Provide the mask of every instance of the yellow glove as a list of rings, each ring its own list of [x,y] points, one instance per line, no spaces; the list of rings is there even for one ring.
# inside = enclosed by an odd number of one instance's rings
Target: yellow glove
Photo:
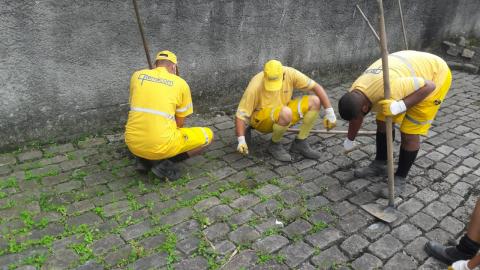
[[[238,139],[238,143],[237,150],[240,154],[244,155],[248,155],[248,147],[246,143],[245,138],[244,136],[239,136]]]
[[[383,115],[388,116],[394,116],[402,113],[406,111],[406,106],[403,100],[397,101],[393,99],[386,99],[379,101],[379,103],[382,108],[382,111]]]
[[[329,130],[334,128],[335,126],[336,128],[336,117],[333,108],[330,107],[325,110],[325,116],[323,120],[323,124],[326,129]]]

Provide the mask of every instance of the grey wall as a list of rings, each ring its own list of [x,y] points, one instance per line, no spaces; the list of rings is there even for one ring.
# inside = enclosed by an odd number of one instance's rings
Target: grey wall
[[[9,147],[33,140],[45,141],[122,127],[126,118],[129,76],[134,70],[146,67],[145,57],[130,0],[0,0],[0,148]],[[260,71],[264,62],[272,57],[305,72],[323,84],[335,82],[341,78],[354,76],[369,62],[378,57],[378,48],[368,28],[354,8],[357,2],[376,25],[376,1],[327,0],[138,0],[152,54],[161,49],[170,49],[178,54],[182,75],[190,84],[197,113],[233,108],[251,76]],[[439,43],[443,37],[462,33],[480,36],[480,0],[403,0],[404,10],[411,47],[417,49],[426,48]],[[396,0],[386,0],[385,4],[390,51],[402,49],[403,43]]]

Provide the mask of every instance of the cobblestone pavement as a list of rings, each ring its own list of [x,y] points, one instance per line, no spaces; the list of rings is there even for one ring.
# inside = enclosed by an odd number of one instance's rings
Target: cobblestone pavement
[[[255,134],[251,156],[243,157],[235,152],[236,143],[232,119],[223,115],[207,120],[196,117],[190,124],[212,126],[215,132],[215,141],[204,155],[193,158],[182,164],[186,177],[176,182],[161,182],[151,177],[135,174],[133,161],[126,150],[121,134],[99,136],[69,143],[38,146],[0,155],[0,269],[83,269],[271,269],[446,269],[445,265],[427,256],[422,248],[430,238],[445,243],[460,237],[479,194],[480,158],[480,76],[455,72],[453,86],[428,138],[423,141],[418,158],[409,176],[409,195],[397,201],[402,217],[391,225],[380,223],[358,206],[378,199],[375,192],[384,185],[384,178],[354,179],[352,169],[368,163],[375,149],[373,137],[359,137],[364,147],[347,155],[342,154],[342,136],[311,136],[308,140],[324,154],[318,161],[296,157],[292,163],[277,162],[266,154],[265,146],[269,136]],[[334,104],[349,84],[328,90]],[[373,117],[369,116],[366,129],[374,130]],[[294,136],[290,135],[283,140],[287,145]],[[398,152],[398,140],[394,146]]]

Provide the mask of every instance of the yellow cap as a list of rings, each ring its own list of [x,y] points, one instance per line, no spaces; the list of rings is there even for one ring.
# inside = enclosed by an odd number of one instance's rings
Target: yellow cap
[[[267,91],[278,91],[282,89],[283,77],[283,67],[280,61],[274,60],[269,60],[264,66],[264,86]]]
[[[156,60],[168,60],[175,64],[177,64],[177,58],[175,54],[174,53],[167,50],[163,50],[165,51],[160,51],[156,56]]]

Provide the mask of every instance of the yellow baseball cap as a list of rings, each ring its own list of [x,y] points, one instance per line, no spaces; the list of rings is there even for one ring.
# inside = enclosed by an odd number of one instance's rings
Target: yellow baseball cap
[[[264,86],[267,91],[278,91],[282,89],[283,77],[283,67],[280,61],[274,60],[269,60],[264,66]]]
[[[156,60],[168,60],[175,64],[177,64],[177,59],[176,55],[173,52],[166,50],[162,51],[160,51],[156,56]]]

